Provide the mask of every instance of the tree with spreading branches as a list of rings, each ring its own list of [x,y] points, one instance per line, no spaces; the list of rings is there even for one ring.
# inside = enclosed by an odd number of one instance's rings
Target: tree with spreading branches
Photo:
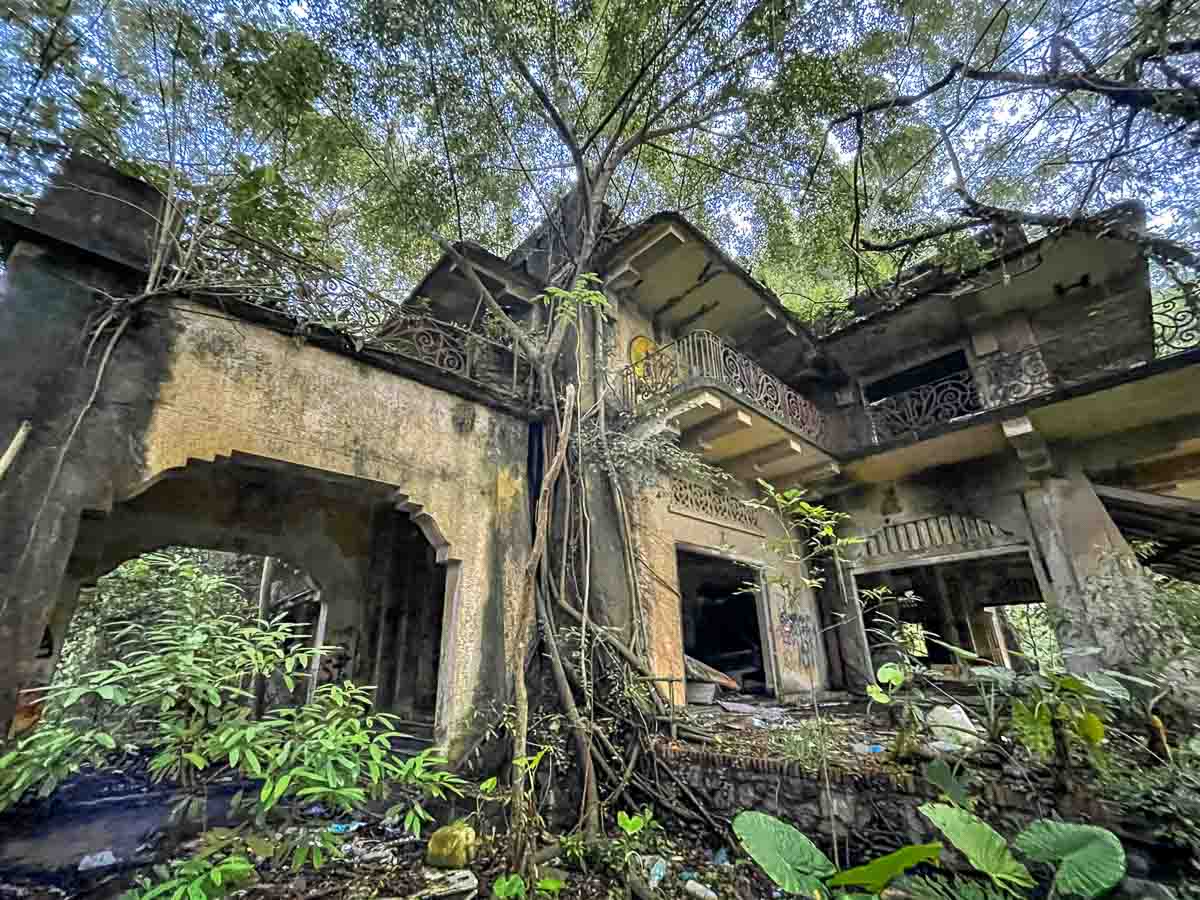
[[[637,768],[641,744],[620,748],[595,719],[599,707],[644,736],[665,706],[647,659],[625,490],[615,462],[605,375],[605,295],[592,276],[607,242],[629,223],[660,209],[677,209],[723,244],[800,314],[815,320],[838,310],[852,292],[888,290],[913,263],[966,268],[982,253],[980,235],[1017,226],[1053,232],[1070,226],[1138,240],[1171,285],[1194,293],[1200,202],[1200,0],[1011,0],[840,2],[829,0],[609,0],[605,2],[430,0],[402,3],[301,0],[292,4],[162,0],[17,0],[0,22],[0,189],[13,201],[36,190],[59,155],[81,149],[163,186],[178,205],[191,251],[141,297],[195,286],[237,290],[367,338],[402,305],[410,287],[443,253],[455,262],[493,319],[536,372],[543,418],[533,544],[522,589],[577,751],[585,833],[598,829],[602,780],[614,797],[633,789],[671,804]],[[503,255],[539,226],[558,250],[546,280],[541,328],[509,316],[472,260],[472,241]],[[624,596],[605,600],[632,609],[633,626],[621,635],[603,627],[592,596],[593,539],[601,527],[615,531],[623,548]],[[532,858],[527,797],[514,801],[513,854],[519,865]],[[512,758],[526,761],[527,697],[519,676]],[[596,660],[621,671],[626,703],[597,691]],[[315,300],[304,288],[314,275],[344,288]],[[1128,201],[1150,212],[1147,226]]]

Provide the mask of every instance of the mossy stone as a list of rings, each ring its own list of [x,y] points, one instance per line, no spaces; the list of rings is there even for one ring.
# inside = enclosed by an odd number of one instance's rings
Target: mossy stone
[[[427,848],[426,863],[433,867],[451,869],[465,868],[474,858],[476,853],[477,837],[475,830],[469,824],[460,821],[437,829],[431,836]]]

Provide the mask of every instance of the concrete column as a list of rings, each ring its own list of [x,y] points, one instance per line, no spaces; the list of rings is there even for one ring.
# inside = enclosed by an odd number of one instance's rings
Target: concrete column
[[[1066,477],[1047,477],[1025,490],[1024,497],[1034,537],[1046,568],[1051,594],[1047,601],[1068,670],[1079,672],[1126,667],[1141,661],[1154,645],[1142,624],[1151,622],[1150,586],[1132,551],[1107,512],[1086,476],[1079,473]]]
[[[51,636],[52,648],[50,657],[39,661],[39,673],[44,679],[44,683],[48,684],[52,681],[60,660],[63,646],[80,599],[81,579],[69,574],[63,578],[60,588],[58,601],[51,613],[47,627]]]
[[[154,189],[80,156],[70,159],[27,223],[19,227],[0,292],[0,382],[6,389],[0,400],[0,454],[26,422],[30,427],[18,451],[10,455],[0,486],[0,645],[7,655],[0,669],[0,735],[7,733],[23,678],[33,664],[50,616],[60,599],[61,585],[78,530],[81,510],[106,508],[117,484],[135,480],[141,467],[140,446],[158,385],[163,381],[171,338],[158,327],[162,319],[147,309],[134,337],[115,343],[102,373],[98,368],[113,331],[97,336],[96,351],[84,358],[100,309],[97,295],[133,296],[145,283],[131,268],[143,262],[156,215],[162,199]]]
[[[842,686],[849,689],[860,689],[874,682],[874,672],[856,580],[851,565],[843,561],[834,560],[827,563],[834,588],[827,596],[831,602],[828,612],[831,619],[830,624],[837,623],[830,633],[836,635],[840,650],[843,669]]]

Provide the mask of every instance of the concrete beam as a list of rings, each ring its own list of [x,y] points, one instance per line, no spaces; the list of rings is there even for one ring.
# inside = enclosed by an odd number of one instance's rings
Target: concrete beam
[[[1200,479],[1200,453],[1191,453],[1182,455],[1141,463],[1112,474],[1121,486],[1146,491],[1169,489],[1180,483]]]
[[[803,468],[809,464],[806,454],[807,448],[802,442],[786,439],[723,462],[722,466],[728,469],[741,478],[751,479],[771,475],[787,474]]]
[[[1104,475],[1109,472],[1129,467],[1140,460],[1164,456],[1179,448],[1188,441],[1200,438],[1200,415],[1191,415],[1107,435],[1099,439],[1069,446],[1067,450],[1078,464],[1096,479],[1107,480]]]
[[[684,431],[680,443],[686,449],[707,449],[718,439],[738,431],[753,427],[754,421],[751,415],[741,410],[733,410],[707,421],[707,422]]]
[[[1004,434],[1030,476],[1042,476],[1049,473],[1054,466],[1046,441],[1027,416],[1022,417],[1004,421],[1002,425]]]

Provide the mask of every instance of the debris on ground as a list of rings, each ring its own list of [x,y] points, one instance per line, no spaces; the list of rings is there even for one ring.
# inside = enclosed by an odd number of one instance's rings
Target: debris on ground
[[[700,661],[685,655],[684,660],[687,683],[711,683],[728,690],[735,691],[739,690],[738,682],[727,674]]]
[[[81,872],[114,866],[119,862],[112,850],[106,850],[83,857],[77,868]]]
[[[946,705],[935,706],[926,713],[926,723],[935,740],[960,747],[973,747],[981,743],[983,739],[977,727],[961,705],[956,704],[952,706]]]
[[[433,898],[454,898],[454,900],[470,900],[478,894],[479,881],[475,873],[467,869],[441,870],[425,868],[422,873],[426,881],[425,887],[409,896],[409,900],[433,900]]]

